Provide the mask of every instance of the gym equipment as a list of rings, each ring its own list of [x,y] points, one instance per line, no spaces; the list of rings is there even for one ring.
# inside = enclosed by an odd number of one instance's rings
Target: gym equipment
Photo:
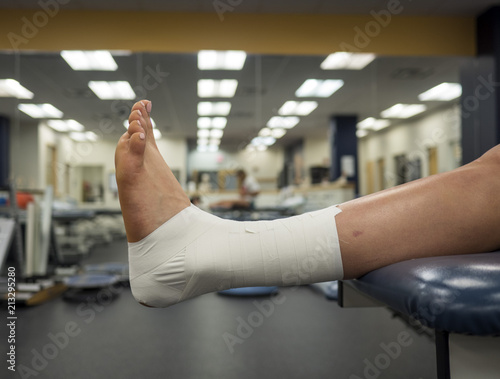
[[[119,284],[120,277],[116,275],[100,274],[83,274],[65,278],[64,283],[69,289],[62,295],[64,300],[72,302],[96,302],[104,304],[112,301],[119,295],[120,291],[115,290],[113,286]]]
[[[339,304],[344,307],[375,306],[385,305],[399,314],[420,332],[431,331],[435,336],[437,359],[437,379],[452,379],[479,377],[484,379],[497,378],[500,371],[500,361],[497,356],[500,348],[500,251],[490,253],[423,258],[400,262],[373,271],[356,280],[341,281],[339,293]]]

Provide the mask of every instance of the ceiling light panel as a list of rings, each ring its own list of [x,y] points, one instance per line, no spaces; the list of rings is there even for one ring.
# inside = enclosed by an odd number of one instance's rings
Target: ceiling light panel
[[[136,97],[136,95],[129,83],[126,81],[90,81],[88,84],[89,88],[102,100],[134,100]]]
[[[33,118],[63,118],[63,112],[56,108],[52,105],[47,103],[43,104],[28,104],[22,103],[18,105],[18,109]]]
[[[227,51],[203,50],[198,53],[198,68],[201,70],[240,70],[243,68],[246,58],[246,53],[243,51],[234,51],[236,50]]]
[[[381,112],[381,116],[384,118],[409,118],[425,111],[428,108],[422,104],[403,104],[399,103]]]
[[[89,71],[93,70],[98,71],[116,71],[118,67],[110,52],[105,50],[91,51],[65,50],[60,53],[62,57],[70,66],[73,70],[80,71]]]
[[[199,102],[197,107],[197,111],[199,116],[227,116],[231,109],[231,102]]]
[[[389,126],[390,126],[391,122],[388,120],[380,119],[376,119],[372,117],[370,117],[365,119],[357,124],[357,128],[363,130],[372,130],[377,131],[385,128]]]
[[[299,123],[300,119],[299,117],[293,116],[284,117],[278,116],[274,116],[267,122],[267,126],[270,128],[279,128],[290,129],[297,125]]]
[[[376,58],[376,55],[371,53],[355,53],[341,52],[337,52],[329,55],[320,65],[321,69],[326,70],[339,70],[343,69],[348,70],[360,70],[364,68]]]
[[[198,81],[198,96],[203,98],[212,97],[222,97],[227,98],[234,97],[237,87],[238,81],[234,79],[212,80],[214,79],[202,79]]]
[[[444,82],[420,94],[418,97],[420,101],[449,101],[457,98],[461,96],[462,92],[462,86],[458,83],[452,83]]]
[[[278,111],[279,114],[284,116],[289,115],[297,115],[304,116],[308,115],[317,108],[318,104],[316,101],[287,101]]]
[[[0,97],[12,97],[20,99],[31,99],[35,96],[33,93],[24,87],[17,81],[13,79],[2,79],[0,82]]]
[[[339,89],[343,86],[344,82],[343,80],[330,79],[326,80],[312,79],[307,79],[297,90],[294,94],[298,97],[318,97],[325,98],[329,97]]]
[[[75,131],[80,132],[84,130],[84,126],[80,123],[75,120],[69,119],[71,120],[49,120],[47,121],[47,125],[53,129],[59,132],[71,132]]]

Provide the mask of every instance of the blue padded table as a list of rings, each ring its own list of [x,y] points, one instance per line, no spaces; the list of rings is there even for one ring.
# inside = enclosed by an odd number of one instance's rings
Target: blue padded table
[[[339,304],[344,307],[368,305],[371,300],[372,304],[385,305],[400,314],[414,327],[421,330],[430,328],[434,331],[436,338],[436,345],[438,378],[464,378],[468,377],[493,378],[500,378],[500,251],[489,253],[426,258],[403,261],[371,272],[356,280],[342,281],[339,291]]]

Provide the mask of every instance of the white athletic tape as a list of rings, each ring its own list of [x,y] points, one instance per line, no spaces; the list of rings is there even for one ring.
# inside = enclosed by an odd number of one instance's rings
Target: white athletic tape
[[[165,307],[204,293],[239,287],[307,284],[340,279],[344,276],[335,219],[341,210],[335,206],[293,217],[268,221],[241,222],[221,219],[190,205],[139,242],[129,243],[130,283],[134,297],[139,301],[150,306]]]

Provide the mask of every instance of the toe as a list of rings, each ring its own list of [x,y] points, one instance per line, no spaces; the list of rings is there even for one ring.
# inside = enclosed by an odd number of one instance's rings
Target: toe
[[[142,127],[148,139],[151,138],[154,140],[154,136],[153,129],[150,116],[151,108],[151,102],[147,100],[143,100],[134,104],[132,108],[131,113],[129,119],[129,125],[134,121],[138,121],[140,126]]]
[[[133,134],[130,138],[129,145],[129,150],[132,154],[139,155],[143,155],[145,150],[146,144],[146,136],[144,132],[138,132]]]

